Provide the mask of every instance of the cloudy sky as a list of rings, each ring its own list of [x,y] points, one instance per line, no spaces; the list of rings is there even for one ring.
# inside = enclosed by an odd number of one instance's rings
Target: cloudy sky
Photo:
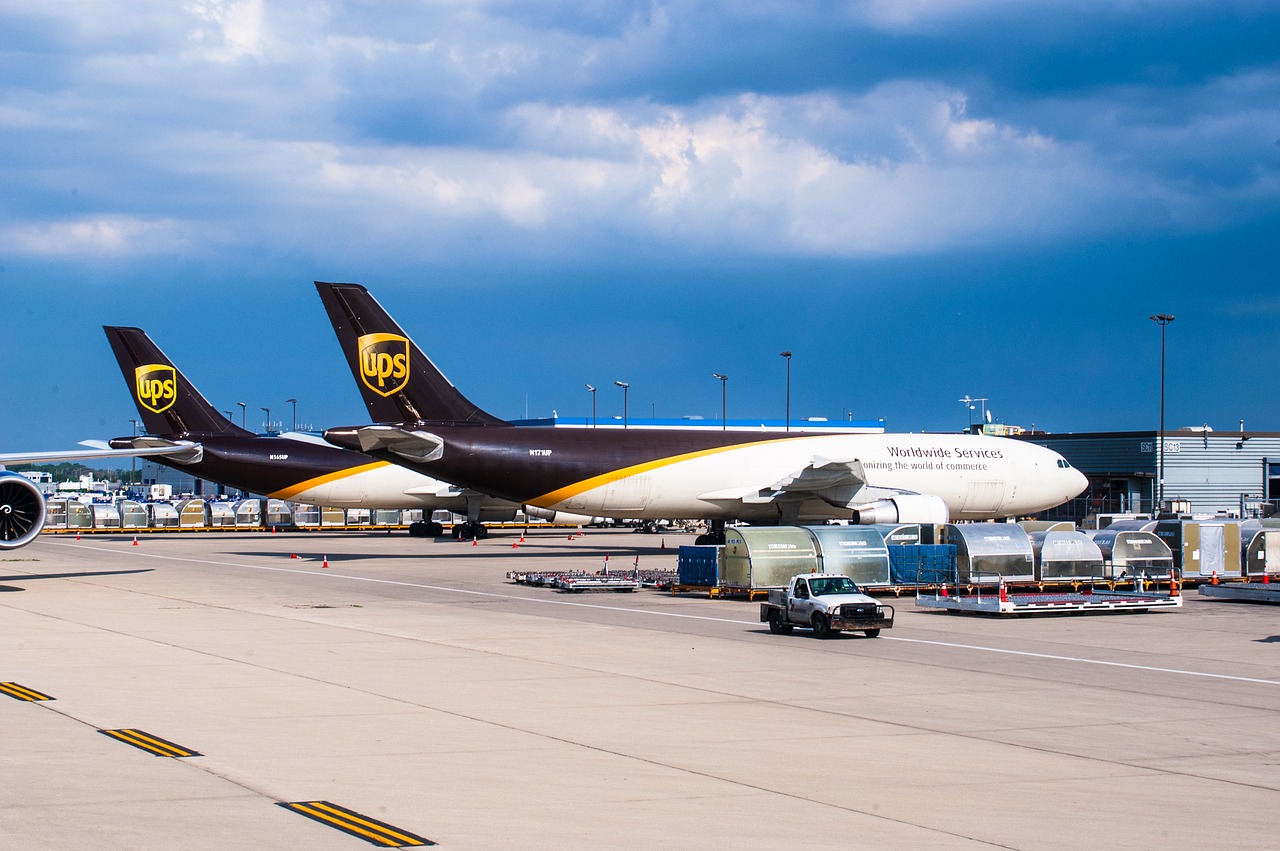
[[[629,381],[631,416],[720,416],[719,372],[728,374],[729,416],[781,417],[785,401],[784,349],[793,351],[791,404],[795,416],[884,418],[893,431],[961,429],[969,420],[961,396],[985,397],[996,419],[1056,431],[1154,428],[1158,419],[1160,330],[1147,316],[1168,312],[1168,424],[1280,430],[1273,380],[1280,313],[1280,8],[1273,3],[1181,0],[849,0],[845,2],[345,2],[341,0],[103,0],[0,3],[0,288],[6,355],[0,367],[0,450],[63,448],[83,438],[127,434],[135,412],[100,328],[105,323],[143,326],[219,409],[268,407],[279,422],[296,396],[299,420],[319,427],[363,422],[364,414],[311,281],[363,282],[464,392],[497,416],[590,414],[587,382],[600,386],[600,416],[622,413],[617,380]]]

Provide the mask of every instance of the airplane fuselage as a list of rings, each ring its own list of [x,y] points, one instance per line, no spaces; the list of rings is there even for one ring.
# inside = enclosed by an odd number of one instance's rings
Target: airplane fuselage
[[[800,521],[847,518],[851,509],[816,496],[776,498],[791,478],[824,461],[860,461],[866,477],[865,502],[880,497],[884,489],[936,495],[945,502],[953,519],[986,519],[1034,513],[1059,504],[1077,495],[1085,485],[1084,477],[1050,450],[1010,439],[971,435],[874,434],[843,435],[737,431],[596,430],[402,424],[401,429],[429,434],[444,444],[437,460],[418,461],[384,449],[369,453],[414,468],[417,472],[517,502],[568,512],[622,518],[676,517],[760,521],[778,519],[787,500]],[[359,448],[353,429],[331,429],[325,437],[338,445]]]

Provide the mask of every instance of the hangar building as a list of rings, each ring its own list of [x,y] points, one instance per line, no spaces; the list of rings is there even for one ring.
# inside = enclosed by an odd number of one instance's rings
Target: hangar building
[[[1216,432],[1204,426],[1164,431],[1164,508],[1185,513],[1254,516],[1280,504],[1280,432]],[[1032,433],[1020,437],[1058,452],[1091,481],[1089,491],[1049,514],[1050,518],[1079,521],[1090,514],[1155,511],[1158,490],[1157,481],[1160,462],[1158,431],[1147,431],[1064,434]]]

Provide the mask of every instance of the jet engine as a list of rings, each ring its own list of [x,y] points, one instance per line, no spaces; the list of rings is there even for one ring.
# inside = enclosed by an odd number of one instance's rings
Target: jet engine
[[[595,518],[589,516],[548,509],[530,505],[524,505],[522,509],[528,518],[547,521],[557,525],[574,525],[585,526],[593,522]]]
[[[949,512],[945,502],[938,496],[926,494],[905,494],[871,502],[854,509],[857,523],[861,525],[872,524],[893,523],[945,524],[949,521]]]
[[[29,479],[16,473],[0,470],[0,550],[16,549],[30,543],[40,532],[45,524],[46,510],[44,495]]]

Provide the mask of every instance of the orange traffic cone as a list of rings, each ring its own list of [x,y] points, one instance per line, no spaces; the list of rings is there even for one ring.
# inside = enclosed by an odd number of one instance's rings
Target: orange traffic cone
[[[75,540],[80,542],[81,538],[81,533],[77,532]]]
[[[1007,589],[1003,577],[1001,577],[999,584],[999,602],[1008,602],[1008,598]]]
[[[277,527],[273,525],[271,530],[272,534],[277,534]]]
[[[473,547],[478,546],[478,539],[477,537],[473,537],[473,541],[472,545]]]
[[[322,563],[322,569],[328,569],[330,565],[326,555],[324,555]]]
[[[298,558],[297,554],[291,554],[290,558],[293,559],[298,559]]]
[[[512,549],[518,549],[519,545],[519,541],[513,541],[512,545]]]
[[[138,541],[136,534],[133,538],[132,542],[132,546],[135,547],[139,546]]]
[[[1218,585],[1219,581],[1215,569],[1211,576],[1211,585]]]
[[[945,582],[940,585],[940,591],[941,597],[945,598],[949,598],[949,590],[947,585]]]
[[[1170,581],[1170,597],[1176,597],[1180,596],[1179,585],[1176,574],[1171,574]]]
[[[1269,573],[1264,570],[1262,578],[1262,584],[1270,584]]]

